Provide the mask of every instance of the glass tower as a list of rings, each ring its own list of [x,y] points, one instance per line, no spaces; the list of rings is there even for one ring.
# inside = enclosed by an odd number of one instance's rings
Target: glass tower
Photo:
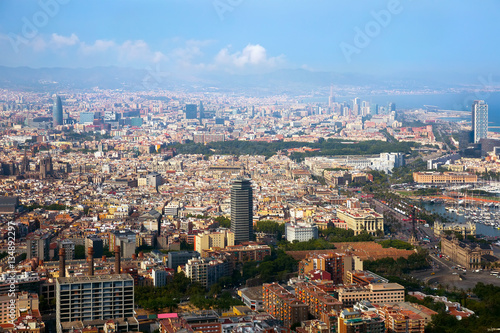
[[[57,95],[54,94],[52,97],[53,97],[53,107],[52,111],[53,121],[53,126],[63,125],[63,112],[61,98]]]
[[[487,138],[488,128],[488,106],[484,100],[475,100],[472,105],[472,125],[473,137],[474,143],[478,143],[482,138]]]
[[[234,234],[235,243],[239,243],[252,240],[253,238],[253,195],[251,183],[249,179],[238,178],[233,180],[231,190],[231,230]]]

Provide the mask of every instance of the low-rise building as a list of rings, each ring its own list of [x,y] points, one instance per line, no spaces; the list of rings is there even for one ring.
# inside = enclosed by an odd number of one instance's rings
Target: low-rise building
[[[378,231],[384,232],[384,216],[376,212],[372,209],[368,209],[355,208],[351,209],[345,208],[337,208],[337,218],[346,222],[349,229],[353,230],[356,236],[362,232],[365,231],[373,235]]]
[[[285,236],[287,241],[291,242],[296,241],[303,242],[318,238],[318,228],[316,224],[312,223],[313,224],[307,223],[294,222],[290,223],[286,223],[285,232]]]

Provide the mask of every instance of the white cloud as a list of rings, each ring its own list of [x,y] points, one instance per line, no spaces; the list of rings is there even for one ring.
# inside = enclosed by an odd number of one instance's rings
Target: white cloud
[[[284,63],[284,57],[283,55],[276,57],[268,57],[266,49],[262,46],[258,44],[248,44],[243,50],[232,53],[229,52],[230,46],[226,47],[219,51],[215,58],[215,63],[219,66],[229,66],[237,68],[253,67],[254,68],[268,69],[276,67]]]
[[[80,45],[80,51],[85,55],[89,55],[98,53],[102,53],[108,51],[108,50],[116,47],[116,43],[112,41],[108,40],[97,40],[92,44],[86,44],[85,42],[81,42]]]
[[[78,36],[77,36],[73,33],[72,32],[71,36],[67,37],[53,33],[51,37],[51,44],[55,46],[55,47],[59,47],[72,46],[80,42]]]

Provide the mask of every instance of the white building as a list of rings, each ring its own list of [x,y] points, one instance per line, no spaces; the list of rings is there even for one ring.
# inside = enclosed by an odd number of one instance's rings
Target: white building
[[[292,242],[297,239],[300,242],[308,241],[312,239],[318,239],[318,228],[316,224],[314,224],[291,222],[293,223],[286,223],[285,234],[287,241]]]
[[[155,269],[152,271],[152,275],[154,286],[157,287],[162,287],[166,285],[167,279],[167,272],[164,270],[166,269]]]

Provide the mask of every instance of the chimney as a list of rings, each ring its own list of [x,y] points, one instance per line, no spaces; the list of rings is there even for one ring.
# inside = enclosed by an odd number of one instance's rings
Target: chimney
[[[141,250],[138,255],[138,256],[140,259],[144,259],[144,254]]]
[[[107,261],[106,255],[105,257],[103,254],[102,259],[102,261],[105,262]]]
[[[137,256],[134,252],[132,255],[132,260],[136,260],[137,258]]]
[[[121,259],[120,250],[120,246],[116,246],[114,247],[115,261],[115,274],[121,274]]]
[[[65,277],[65,256],[65,250],[64,248],[60,248],[59,253],[59,276],[61,277]]]
[[[94,257],[93,259],[94,252],[93,247],[89,247],[88,250],[88,256],[89,272],[89,276],[93,276],[94,274]]]

